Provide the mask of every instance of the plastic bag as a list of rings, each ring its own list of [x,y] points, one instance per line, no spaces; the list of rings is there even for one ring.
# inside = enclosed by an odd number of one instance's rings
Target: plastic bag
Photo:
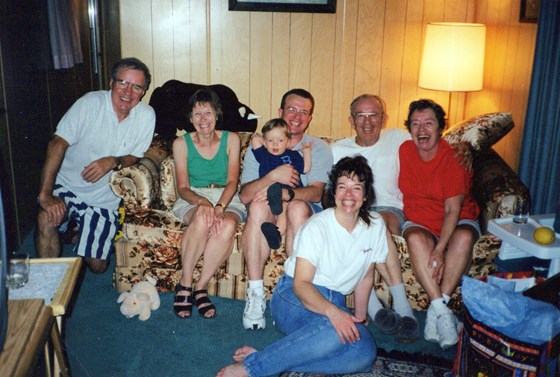
[[[550,340],[560,332],[560,310],[551,304],[526,297],[519,292],[506,292],[495,286],[464,276],[461,290],[464,303],[473,317],[477,320],[494,329],[512,338],[527,342],[535,345],[539,345]]]

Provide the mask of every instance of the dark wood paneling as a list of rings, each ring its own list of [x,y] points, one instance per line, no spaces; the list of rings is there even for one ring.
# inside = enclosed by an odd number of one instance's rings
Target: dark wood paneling
[[[76,99],[92,89],[89,36],[89,26],[83,22],[83,17],[78,17],[81,32],[84,63],[70,69],[53,70],[51,52],[48,35],[46,0],[30,0],[22,1],[0,0],[0,21],[1,73],[3,85],[0,89],[4,112],[0,117],[1,184],[6,213],[5,220],[7,231],[8,250],[15,250],[20,246],[23,239],[34,227],[37,210],[36,199],[40,182],[40,174],[45,158],[47,145],[59,120]],[[80,5],[80,13],[87,12],[87,0],[78,0]]]

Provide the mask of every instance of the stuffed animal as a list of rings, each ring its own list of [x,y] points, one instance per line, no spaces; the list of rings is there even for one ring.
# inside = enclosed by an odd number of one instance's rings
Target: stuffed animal
[[[121,293],[116,303],[122,303],[120,309],[121,313],[127,318],[131,318],[137,315],[140,320],[144,321],[150,318],[151,314],[151,310],[157,310],[160,305],[160,299],[157,291],[155,287],[156,280],[148,276],[146,281],[137,282],[130,291]]]
[[[176,138],[178,131],[191,132],[195,130],[188,116],[187,105],[191,96],[199,89],[209,89],[215,92],[220,100],[223,114],[221,119],[217,119],[217,124],[215,128],[235,132],[254,132],[257,127],[257,120],[252,110],[246,105],[240,102],[235,92],[227,86],[219,84],[211,85],[205,85],[193,83],[187,83],[176,80],[169,80],[160,87],[155,88],[150,97],[149,103],[156,113],[156,118],[155,133],[165,140],[171,141]]]

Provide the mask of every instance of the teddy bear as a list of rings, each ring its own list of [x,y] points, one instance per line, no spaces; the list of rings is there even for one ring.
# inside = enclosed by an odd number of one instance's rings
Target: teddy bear
[[[122,303],[120,309],[121,313],[127,318],[131,318],[138,315],[139,320],[145,321],[151,317],[151,310],[157,310],[160,305],[160,299],[157,291],[155,287],[156,281],[150,277],[146,277],[147,281],[142,281],[135,284],[130,291],[121,293],[117,300],[117,303]]]

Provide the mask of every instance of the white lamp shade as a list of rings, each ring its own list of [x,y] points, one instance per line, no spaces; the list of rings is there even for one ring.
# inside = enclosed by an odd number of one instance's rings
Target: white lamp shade
[[[420,67],[419,86],[426,89],[446,91],[474,91],[483,89],[483,78],[486,26],[482,24],[464,23],[429,23],[427,27],[422,58]]]

